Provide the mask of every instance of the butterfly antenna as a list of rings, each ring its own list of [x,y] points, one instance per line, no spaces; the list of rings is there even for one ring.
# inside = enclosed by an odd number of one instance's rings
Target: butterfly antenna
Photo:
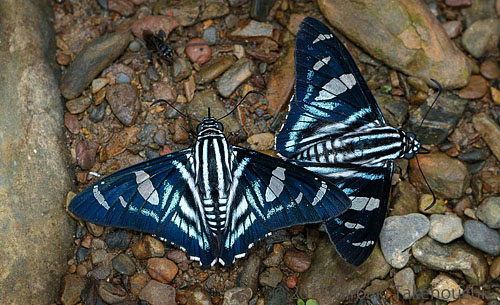
[[[211,118],[210,107],[208,107],[208,118]]]
[[[431,203],[425,210],[426,211],[432,208],[435,204],[437,199],[435,194],[429,184],[422,170],[419,162],[418,155],[415,155],[418,167],[423,178],[427,186],[433,197],[433,201]]]
[[[190,117],[189,115],[185,114],[179,110],[170,103],[167,101],[163,99],[159,99],[152,103],[151,106],[158,104],[162,102],[166,103],[168,105],[172,108],[182,116],[189,120],[193,120],[198,122],[202,122],[201,121],[195,118]]]
[[[223,119],[233,113],[241,103],[245,100],[248,95],[252,93],[262,95],[260,96],[265,96],[261,92],[253,90],[252,90],[248,92],[247,92],[244,97],[240,100],[230,112],[218,119],[217,119],[218,121]]]
[[[436,80],[435,79],[431,79],[436,85],[438,88],[438,93],[430,107],[425,114],[419,126],[419,128],[421,127],[427,116],[442,93],[443,89],[442,85]]]

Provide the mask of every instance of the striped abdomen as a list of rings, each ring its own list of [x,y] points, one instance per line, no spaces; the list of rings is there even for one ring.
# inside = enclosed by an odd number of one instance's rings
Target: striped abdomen
[[[226,224],[227,204],[232,179],[231,172],[231,157],[226,140],[222,134],[211,134],[199,138],[195,146],[194,157],[195,155],[196,182],[195,182],[199,189],[204,212],[208,226],[214,235],[222,233]]]
[[[383,127],[373,127],[346,133],[340,137],[334,139],[327,137],[306,148],[294,158],[298,160],[325,163],[347,163],[356,164],[377,163],[402,157],[408,146],[407,144],[408,140],[404,132],[392,127],[385,126]]]

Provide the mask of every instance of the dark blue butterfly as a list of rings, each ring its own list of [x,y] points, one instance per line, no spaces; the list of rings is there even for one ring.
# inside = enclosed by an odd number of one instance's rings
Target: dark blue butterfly
[[[224,127],[215,118],[206,118],[198,125],[198,137],[192,148],[156,158],[118,171],[89,187],[76,196],[69,205],[69,210],[85,220],[97,224],[130,229],[150,233],[187,251],[191,259],[200,261],[204,268],[218,263],[225,265],[232,264],[234,259],[245,255],[249,247],[270,232],[295,225],[323,222],[345,211],[350,205],[350,201],[345,194],[332,183],[318,175],[279,159],[228,144],[222,132]]]
[[[285,123],[276,138],[276,150],[283,158],[295,160],[298,165],[325,177],[342,189],[352,201],[352,206],[347,212],[325,223],[327,231],[339,254],[349,263],[359,265],[366,260],[372,251],[378,238],[386,214],[393,168],[393,160],[397,158],[412,158],[419,150],[420,144],[414,135],[386,125],[383,115],[352,58],[344,46],[324,24],[308,16],[301,24],[296,38],[295,67],[296,78],[295,87],[295,94],[290,103],[289,113]]]

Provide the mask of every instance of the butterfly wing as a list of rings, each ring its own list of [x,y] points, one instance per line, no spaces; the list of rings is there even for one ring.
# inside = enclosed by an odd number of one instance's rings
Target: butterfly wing
[[[321,163],[295,162],[299,165],[311,171],[318,173],[327,178],[345,192],[352,201],[352,205],[345,213],[326,222],[327,232],[337,251],[348,263],[358,266],[368,258],[374,248],[383,225],[387,210],[393,167],[393,162],[385,162],[376,164],[356,165],[340,165],[333,167],[329,164]]]
[[[350,201],[344,193],[333,184],[318,175],[285,161],[239,147],[233,147],[233,167],[235,168],[228,210],[232,212],[228,216],[224,246],[220,257],[226,263],[231,263],[234,257],[239,257],[244,255],[249,247],[270,232],[296,225],[323,222],[344,212],[350,205]]]
[[[295,61],[295,72],[296,76],[295,89],[295,94],[290,103],[287,119],[276,139],[276,148],[279,154],[287,158],[293,157],[297,152],[312,144],[320,138],[328,136],[335,137],[349,131],[362,127],[385,126],[385,121],[379,108],[356,64],[342,42],[322,23],[308,16],[301,24],[296,38]]]
[[[188,149],[143,162],[121,170],[110,175],[78,194],[70,203],[69,210],[86,221],[102,225],[119,227],[153,234],[186,250],[192,259],[201,260],[202,265],[210,264],[215,258],[211,240],[200,208],[201,204],[190,169],[191,159]]]

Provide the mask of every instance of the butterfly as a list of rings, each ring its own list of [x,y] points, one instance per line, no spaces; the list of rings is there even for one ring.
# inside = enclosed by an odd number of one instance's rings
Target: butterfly
[[[296,39],[295,62],[295,93],[290,102],[289,111],[285,122],[276,137],[276,149],[279,155],[285,159],[294,160],[296,164],[325,177],[343,190],[352,201],[352,205],[347,212],[326,222],[326,230],[338,253],[350,264],[361,265],[371,253],[379,236],[386,215],[393,170],[393,160],[399,158],[411,159],[420,150],[420,143],[414,134],[405,132],[387,125],[381,112],[374,98],[350,54],[338,38],[320,21],[308,17],[300,24]]]
[[[350,205],[350,201],[345,194],[332,183],[318,175],[277,158],[229,144],[223,133],[223,124],[208,115],[197,127],[197,139],[192,147],[140,163],[113,173],[79,193],[70,203],[69,210],[86,221],[102,225],[131,229],[152,234],[179,247],[188,252],[190,259],[199,261],[204,269],[216,264],[229,265],[237,258],[242,257],[255,242],[274,231],[296,225],[323,222],[345,211]]]

